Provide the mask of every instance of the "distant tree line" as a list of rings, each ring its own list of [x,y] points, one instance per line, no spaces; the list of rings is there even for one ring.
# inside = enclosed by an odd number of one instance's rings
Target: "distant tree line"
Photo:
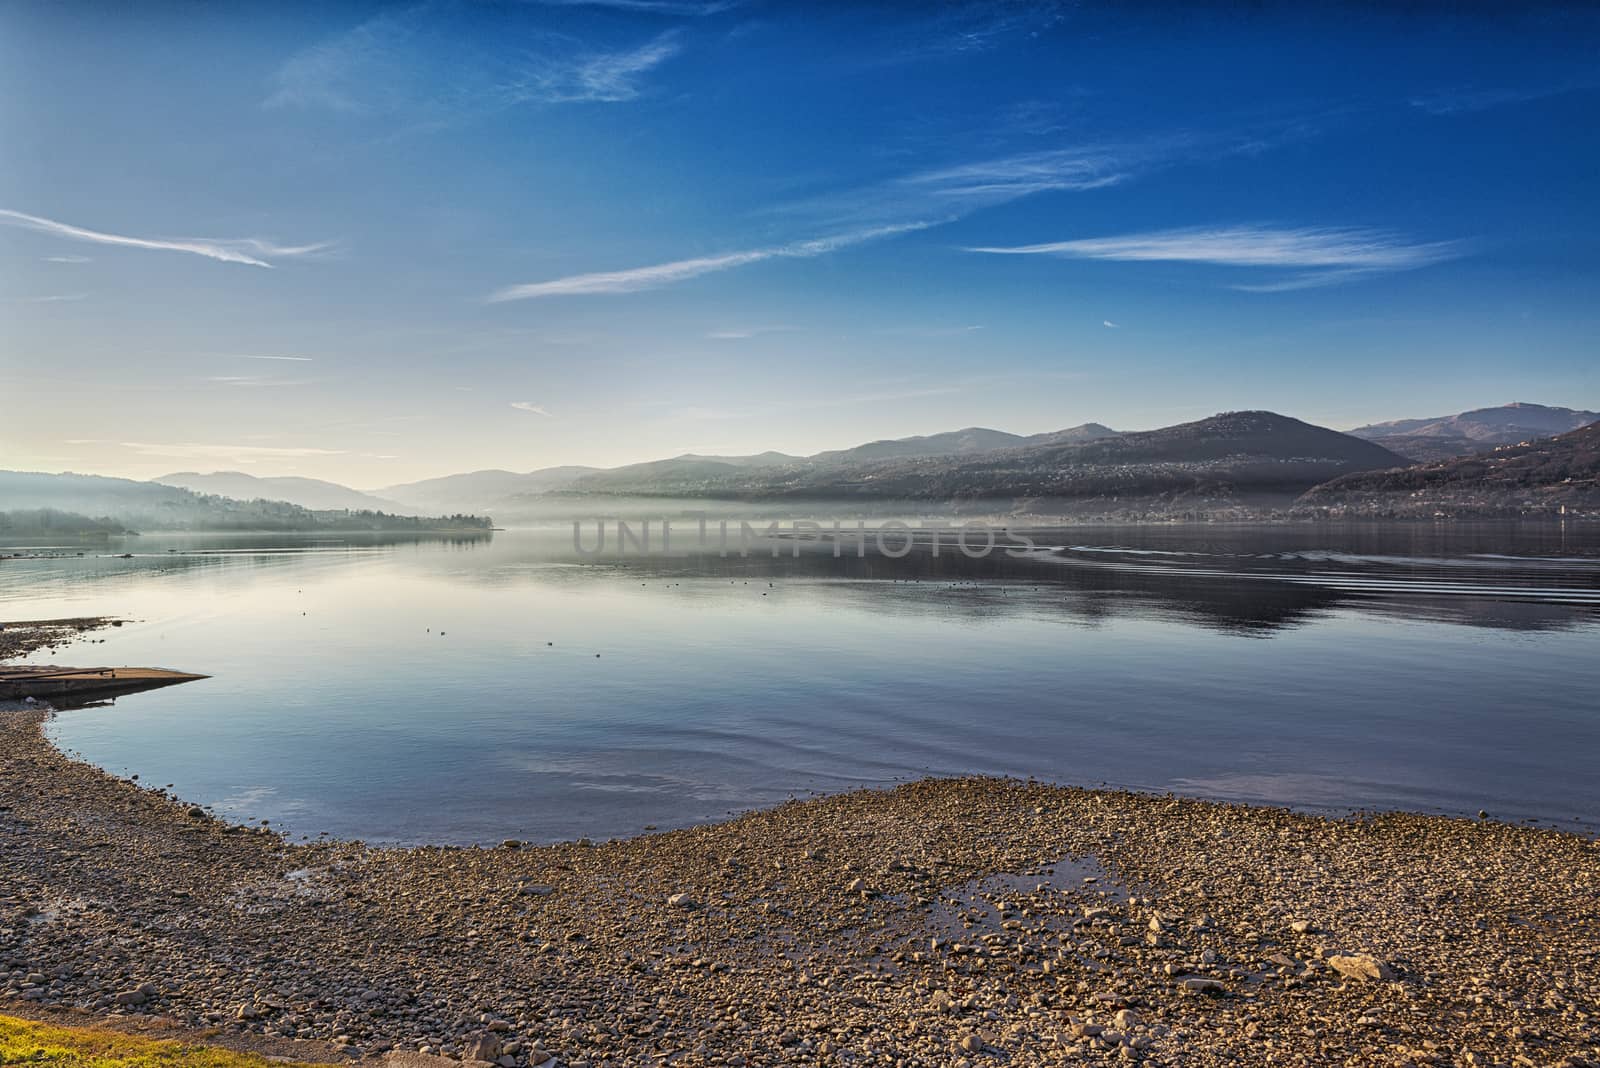
[[[95,518],[61,510],[45,508],[39,509],[0,511],[0,536],[11,537],[110,535],[134,533],[123,524],[108,517]]]
[[[491,518],[459,514],[441,517],[403,516],[372,510],[314,510],[286,502],[263,499],[244,501],[214,495],[194,494],[192,500],[157,503],[147,507],[153,521],[144,524],[150,529],[228,531],[295,531],[299,530],[372,531],[491,530]]]

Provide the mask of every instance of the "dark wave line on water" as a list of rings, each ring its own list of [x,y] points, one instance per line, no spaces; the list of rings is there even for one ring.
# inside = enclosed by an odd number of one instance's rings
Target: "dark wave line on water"
[[[1475,597],[1509,598],[1559,604],[1600,605],[1600,592],[1556,587],[1511,586],[1398,579],[1327,573],[1311,575],[1207,569],[1186,569],[1179,574],[1199,578],[1261,580],[1322,587],[1350,592],[1405,593]],[[1106,569],[1126,573],[1172,575],[1170,569],[1124,565],[1099,565]]]
[[[373,554],[387,551],[387,547],[334,542],[293,547],[263,547],[191,549],[161,553],[153,552],[102,553],[95,556],[101,559],[171,559],[175,557],[248,557],[271,556],[300,556],[320,554]]]
[[[1278,553],[1224,553],[1195,550],[1158,550],[1112,545],[1074,545],[1041,556],[1069,568],[1124,574],[1225,582],[1272,582],[1346,593],[1394,597],[1428,597],[1473,598],[1582,607],[1600,606],[1600,560],[1568,557],[1534,557],[1487,554],[1460,557],[1408,556],[1315,550]]]
[[[1362,554],[1328,550],[1224,553],[1198,550],[1165,550],[1109,545],[1067,545],[1053,551],[1077,554],[1099,554],[1180,559],[1225,559],[1323,563],[1341,563],[1358,566],[1364,565],[1477,569],[1559,569],[1600,576],[1600,559],[1567,556],[1537,557],[1482,553],[1451,557],[1427,555]]]

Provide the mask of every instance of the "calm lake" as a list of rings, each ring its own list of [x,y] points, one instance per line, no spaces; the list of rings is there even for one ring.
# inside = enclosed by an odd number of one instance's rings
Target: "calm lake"
[[[576,557],[570,527],[461,539],[152,534],[53,558],[0,559],[0,619],[114,615],[136,621],[33,659],[35,663],[159,666],[204,673],[211,679],[60,713],[48,729],[62,748],[240,820],[266,819],[297,836],[326,833],[378,842],[488,842],[613,836],[704,821],[790,798],[933,775],[996,774],[1346,811],[1355,807],[1474,813],[1587,827],[1600,818],[1600,525],[1461,526],[1070,529],[1039,538],[1035,553],[970,560],[953,551],[857,559],[808,542],[799,556],[649,558]]]

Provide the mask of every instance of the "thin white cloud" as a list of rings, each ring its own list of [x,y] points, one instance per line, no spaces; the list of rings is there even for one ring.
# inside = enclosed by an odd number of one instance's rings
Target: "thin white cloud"
[[[1122,145],[1094,145],[1012,155],[921,171],[869,187],[792,204],[785,209],[832,219],[832,226],[857,226],[842,236],[694,258],[617,271],[588,273],[501,288],[485,298],[490,303],[549,297],[624,293],[651,289],[775,258],[805,258],[821,255],[849,245],[955,221],[984,208],[1050,191],[1086,191],[1113,185],[1184,158],[1212,158],[1259,151],[1283,139],[1305,135],[1303,121],[1202,138],[1176,137]],[[727,341],[742,336],[738,330],[711,335]]]
[[[713,340],[744,340],[767,334],[792,332],[797,331],[797,327],[786,325],[773,325],[737,328],[730,328],[712,331],[707,333],[706,338]]]
[[[1228,287],[1241,292],[1262,293],[1287,292],[1335,285],[1379,273],[1384,269],[1372,268],[1349,268],[1306,272],[1270,282],[1234,284]]]
[[[680,51],[681,47],[673,35],[666,34],[631,51],[599,54],[579,61],[572,74],[570,86],[563,86],[561,77],[536,80],[532,100],[553,103],[576,102],[624,102],[637,98],[641,93],[641,77]]]
[[[646,267],[610,272],[583,274],[542,282],[510,286],[495,292],[488,299],[490,303],[553,296],[622,293],[654,288],[706,274],[772,258],[773,250],[755,250],[708,257],[694,258]]]
[[[575,275],[543,282],[509,286],[491,294],[485,299],[491,303],[546,297],[624,293],[657,288],[712,273],[773,259],[788,258],[814,258],[854,245],[926,228],[934,223],[918,222],[876,228],[784,245],[676,261],[626,270]]]
[[[1120,328],[1120,324],[1109,320],[1103,320],[1103,325],[1105,328],[1118,329]]]
[[[556,7],[597,7],[634,12],[695,17],[709,16],[738,6],[743,0],[708,0],[704,3],[693,0],[536,0],[540,5]]]
[[[14,298],[16,302],[23,303],[40,304],[81,301],[87,298],[88,294],[80,292],[79,293],[57,294],[44,295],[28,297]]]
[[[91,257],[76,255],[59,255],[57,256],[48,256],[43,258],[45,262],[64,264],[82,264],[93,262]]]
[[[413,38],[422,8],[381,14],[344,33],[298,51],[282,64],[274,77],[274,90],[265,101],[265,107],[323,107],[338,111],[353,112],[367,110],[361,89],[363,81],[375,87],[379,78],[386,79],[404,71],[404,64],[393,64],[389,57]]]
[[[817,194],[783,206],[783,212],[813,216],[835,226],[881,224],[905,219],[941,216],[951,222],[985,209],[1035,195],[1063,192],[1088,192],[1122,184],[1185,162],[1203,162],[1259,153],[1313,135],[1323,115],[1304,115],[1209,131],[1191,131],[1120,142],[1106,141],[996,156],[926,168],[863,187]]]
[[[1534,101],[1578,91],[1592,90],[1600,84],[1592,80],[1573,80],[1557,84],[1516,88],[1455,88],[1414,96],[1408,103],[1414,108],[1435,116],[1446,116],[1484,111],[1500,106]]]
[[[427,126],[517,105],[628,101],[642,95],[644,76],[682,49],[672,30],[630,48],[602,50],[538,24],[523,25],[508,20],[503,33],[487,36],[463,31],[446,8],[425,4],[380,15],[293,55],[277,70],[265,107],[325,109],[355,115],[398,114]]]
[[[68,239],[108,245],[154,250],[185,252],[222,261],[269,268],[274,265],[259,257],[287,258],[306,255],[327,249],[330,243],[295,246],[284,246],[260,239],[216,239],[202,238],[154,239],[133,237],[88,229],[8,209],[0,209],[0,223]]]
[[[813,217],[822,225],[882,225],[910,218],[938,218],[947,223],[984,209],[1040,193],[1091,190],[1119,184],[1153,165],[1154,149],[1138,146],[1095,145],[1006,156],[920,170],[862,187],[825,193],[792,202],[779,209],[786,214]]]
[[[315,380],[309,379],[282,379],[263,376],[246,375],[244,376],[208,376],[207,381],[238,388],[265,388],[290,387],[310,384]]]
[[[963,393],[963,387],[955,385],[903,390],[835,395],[807,400],[793,400],[740,408],[719,408],[696,406],[678,408],[666,414],[671,418],[698,421],[730,421],[769,417],[785,412],[827,409],[865,404],[877,404]]]
[[[830,407],[895,401],[957,394],[962,392],[962,388],[954,385],[901,391],[859,393],[840,396],[807,404],[796,405],[798,407]]]
[[[1226,267],[1300,269],[1306,272],[1287,279],[1233,287],[1252,292],[1270,292],[1330,285],[1372,274],[1414,269],[1463,256],[1466,247],[1459,241],[1416,243],[1385,231],[1356,228],[1278,228],[1259,226],[1198,227],[1027,245],[972,247],[965,251],[1001,255],[1040,255],[1116,261],[1201,263]]]
[[[272,361],[313,362],[314,358],[302,355],[277,355],[255,354],[224,354],[224,358]]]
[[[1130,150],[1107,147],[1091,147],[1029,153],[932,170],[901,179],[899,185],[909,189],[919,189],[936,198],[980,203],[1001,202],[1046,191],[1098,189],[1126,180],[1136,161]]]
[[[949,337],[967,335],[984,329],[983,324],[973,324],[969,325],[943,326],[906,326],[885,328],[875,332],[885,335],[911,336],[925,338]]]
[[[1064,0],[1034,0],[1028,3],[1001,4],[978,2],[964,2],[901,6],[918,17],[896,21],[892,30],[892,39],[886,42],[882,62],[893,63],[967,55],[990,51],[1009,39],[1025,36],[1037,37],[1061,22],[1072,9]]]
[[[282,459],[298,457],[345,455],[345,451],[306,447],[278,447],[187,442],[173,443],[123,442],[119,445],[143,455],[176,458],[207,459],[212,458],[249,462],[261,459]]]
[[[510,407],[517,410],[524,411],[543,416],[549,417],[551,414],[546,408],[529,401],[519,401],[515,402],[511,402]]]

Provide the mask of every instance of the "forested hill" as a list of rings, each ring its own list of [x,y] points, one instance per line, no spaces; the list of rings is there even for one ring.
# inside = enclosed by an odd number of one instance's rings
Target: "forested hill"
[[[1396,470],[1346,475],[1310,490],[1300,501],[1300,510],[1334,515],[1411,517],[1443,515],[1469,517],[1578,514],[1600,515],[1600,425],[1600,421],[1571,432],[1526,444],[1503,446],[1480,454]]]
[[[102,536],[133,533],[126,525],[107,517],[90,517],[75,513],[45,508],[22,510],[0,511],[0,539]]]

